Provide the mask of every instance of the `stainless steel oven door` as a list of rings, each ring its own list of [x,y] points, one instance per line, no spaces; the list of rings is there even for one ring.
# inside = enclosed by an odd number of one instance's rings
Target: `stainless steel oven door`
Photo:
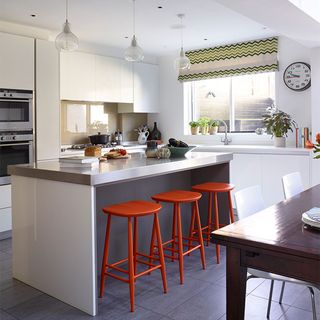
[[[29,131],[33,129],[33,106],[32,99],[14,99],[0,98],[0,131]]]
[[[0,146],[0,185],[7,184],[11,184],[10,177],[8,174],[8,165],[21,164],[27,164],[33,162],[33,141],[23,141],[25,142],[18,141],[20,142],[1,143]]]

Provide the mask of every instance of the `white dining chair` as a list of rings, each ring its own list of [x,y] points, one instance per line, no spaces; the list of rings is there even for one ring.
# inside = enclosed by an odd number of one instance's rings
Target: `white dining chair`
[[[234,195],[235,201],[238,217],[240,220],[260,211],[266,208],[266,206],[262,196],[261,187],[257,185],[258,186],[249,187],[236,192]],[[267,312],[267,317],[269,320],[270,314],[274,283],[275,280],[282,281],[282,287],[279,302],[281,305],[285,286],[286,282],[307,286],[310,292],[312,305],[313,316],[313,320],[317,320],[315,300],[314,292],[313,287],[314,287],[320,290],[320,286],[315,285],[310,283],[295,279],[286,277],[279,275],[258,270],[250,268],[246,269],[249,274],[247,280],[254,278],[262,278],[271,280]]]
[[[288,199],[303,191],[304,190],[303,186],[300,172],[293,172],[282,177],[282,182],[284,194],[285,199]]]

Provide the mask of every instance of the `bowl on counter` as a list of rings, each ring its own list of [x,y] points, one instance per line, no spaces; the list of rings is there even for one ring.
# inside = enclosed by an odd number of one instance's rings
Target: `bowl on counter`
[[[180,158],[185,157],[185,154],[190,151],[196,148],[196,146],[182,147],[165,146],[170,150],[171,154],[170,158]]]

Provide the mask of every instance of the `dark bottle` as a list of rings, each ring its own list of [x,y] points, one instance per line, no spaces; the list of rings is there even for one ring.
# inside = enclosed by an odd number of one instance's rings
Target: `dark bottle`
[[[161,140],[161,133],[158,129],[157,126],[157,122],[154,122],[154,127],[150,134],[148,138],[148,140]]]

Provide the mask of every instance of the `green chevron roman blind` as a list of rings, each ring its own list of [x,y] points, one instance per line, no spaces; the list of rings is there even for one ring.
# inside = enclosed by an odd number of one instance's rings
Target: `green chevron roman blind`
[[[185,52],[191,63],[191,68],[188,70],[181,70],[178,79],[181,81],[189,81],[223,77],[248,74],[263,72],[274,71],[278,69],[277,53],[278,51],[278,37],[274,37],[260,40],[245,42],[210,48]]]

